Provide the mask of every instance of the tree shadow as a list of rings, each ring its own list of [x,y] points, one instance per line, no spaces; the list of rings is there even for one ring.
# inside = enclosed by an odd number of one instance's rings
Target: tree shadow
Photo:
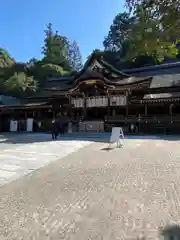
[[[4,143],[17,144],[26,144],[38,142],[51,142],[52,138],[50,133],[1,133],[0,138],[0,144]],[[61,142],[62,141],[87,141],[101,143],[109,143],[109,138],[110,140],[111,133],[106,132],[104,133],[80,133],[66,134],[62,136],[60,135],[58,136],[57,141]],[[180,141],[180,137],[178,134],[177,136],[173,135],[125,135],[125,141],[128,140],[151,140],[176,141]],[[107,151],[112,150],[107,147],[102,149],[101,150]]]
[[[176,225],[169,225],[171,226],[167,226],[161,230],[160,231],[160,237],[165,240],[180,240],[180,226]]]
[[[4,143],[8,144],[27,144],[34,143],[39,142],[37,143],[44,142],[50,142],[54,141],[52,139],[51,133],[5,133],[1,133],[0,138],[0,144]],[[103,135],[99,134],[100,135],[90,134],[65,134],[61,136],[61,135],[58,136],[56,141],[58,142],[65,141],[86,141],[104,143],[108,143],[109,139],[109,137],[107,134]]]

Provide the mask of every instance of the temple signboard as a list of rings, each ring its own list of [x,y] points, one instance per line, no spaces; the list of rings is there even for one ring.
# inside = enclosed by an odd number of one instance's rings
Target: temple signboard
[[[91,107],[104,107],[108,106],[108,97],[104,96],[100,96],[96,97],[90,97],[86,99],[86,107],[90,108]]]
[[[97,81],[95,80],[88,80],[84,83],[89,84],[96,84]]]
[[[87,108],[98,107],[107,107],[108,105],[108,97],[106,96],[98,96],[94,97],[90,97],[86,98],[86,106]],[[123,95],[119,95],[115,96],[111,96],[110,99],[110,106],[125,106],[127,103],[127,97]],[[82,98],[73,98],[75,99],[71,99],[71,104],[76,108],[83,108],[84,106],[84,99]]]
[[[82,98],[74,98],[76,99],[71,99],[71,104],[76,108],[83,108],[84,106],[84,99]]]
[[[110,106],[123,106],[127,104],[127,97],[123,95],[119,95],[115,96],[111,96],[110,99]]]

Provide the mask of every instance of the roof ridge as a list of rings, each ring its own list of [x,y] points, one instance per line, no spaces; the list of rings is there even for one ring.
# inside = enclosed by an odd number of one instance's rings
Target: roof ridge
[[[127,77],[131,77],[132,76],[118,69],[103,59],[99,59],[101,60],[96,60],[110,68],[115,72],[119,73]]]

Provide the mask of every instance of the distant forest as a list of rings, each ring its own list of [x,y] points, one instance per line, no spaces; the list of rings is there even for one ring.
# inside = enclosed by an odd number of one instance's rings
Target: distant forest
[[[171,61],[176,61],[180,59],[180,48],[179,29],[180,12],[178,0],[171,1],[157,0],[148,1],[134,0],[126,0],[126,4],[127,10],[116,15],[112,23],[106,36],[102,39],[104,48],[103,50],[96,49],[92,52],[98,57],[102,57],[112,65],[121,70],[153,65]],[[31,58],[27,63],[17,63],[5,49],[0,48],[0,82],[1,94],[11,95],[17,97],[24,97],[31,96],[41,90],[47,78],[52,77],[67,76],[72,75],[81,70],[82,66],[82,58],[79,44],[75,41],[70,42],[67,37],[63,36],[58,32],[53,30],[53,25],[50,23],[46,26],[45,33],[44,45],[42,49],[42,59]]]

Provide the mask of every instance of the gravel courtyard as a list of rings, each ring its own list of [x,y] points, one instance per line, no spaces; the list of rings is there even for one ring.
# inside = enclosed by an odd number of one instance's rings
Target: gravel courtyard
[[[107,144],[96,142],[82,148],[78,151],[51,163],[49,165],[31,172],[27,175],[5,185],[0,188],[0,239],[15,240],[25,239],[56,240],[62,239],[75,240],[103,240],[126,239],[132,240],[139,239],[160,239],[163,232],[169,240],[171,233],[180,238],[180,232],[179,228],[180,220],[180,141],[172,138],[171,140],[164,139],[125,139],[123,148],[106,151]]]
[[[51,134],[41,134],[43,133],[35,134],[19,134],[15,133],[15,134],[9,133],[11,134],[0,135],[0,187],[8,183],[35,170],[45,166],[52,162],[62,158],[90,144],[91,142],[87,140],[86,141],[73,139],[74,140],[62,139],[59,141],[52,141]]]

